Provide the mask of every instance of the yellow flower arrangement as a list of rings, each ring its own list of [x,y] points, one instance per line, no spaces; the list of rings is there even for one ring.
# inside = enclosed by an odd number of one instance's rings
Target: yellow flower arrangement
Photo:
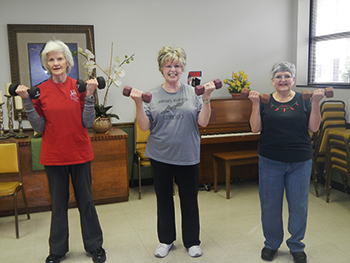
[[[248,76],[244,71],[240,71],[237,73],[233,72],[232,75],[232,79],[229,79],[227,78],[223,80],[223,83],[229,85],[228,89],[230,93],[241,93],[243,88],[246,88],[250,90],[250,86],[251,82],[248,82]]]

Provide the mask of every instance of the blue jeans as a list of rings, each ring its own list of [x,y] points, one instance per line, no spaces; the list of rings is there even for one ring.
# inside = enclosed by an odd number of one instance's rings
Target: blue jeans
[[[312,160],[302,162],[288,163],[276,161],[260,156],[259,157],[259,193],[261,205],[261,213],[263,233],[265,238],[265,247],[270,249],[277,250],[283,241],[284,234],[283,229],[282,211],[284,191],[286,191],[286,197],[288,204],[289,217],[288,222],[288,230],[291,236],[287,241],[287,245],[292,253],[304,251],[305,244],[301,242],[305,234],[307,221],[308,203],[308,198],[310,178],[312,164]]]

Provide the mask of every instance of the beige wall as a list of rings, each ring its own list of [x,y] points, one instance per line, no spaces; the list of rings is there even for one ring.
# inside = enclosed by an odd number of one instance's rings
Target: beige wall
[[[264,93],[271,92],[273,88],[270,83],[269,72],[273,63],[280,60],[288,60],[298,64],[297,84],[305,84],[305,71],[308,22],[308,0],[268,0],[264,1],[252,0],[241,1],[235,0],[179,0],[175,1],[163,0],[101,0],[97,2],[90,0],[62,0],[58,2],[50,0],[0,0],[0,69],[1,75],[0,90],[4,91],[5,82],[11,82],[7,33],[7,24],[65,24],[94,25],[96,60],[103,67],[108,67],[111,41],[114,43],[114,55],[135,54],[135,61],[125,67],[127,75],[123,79],[123,85],[118,89],[113,87],[109,96],[108,104],[113,106],[113,111],[120,116],[120,121],[113,120],[118,123],[132,122],[135,114],[133,101],[121,95],[122,88],[126,85],[146,91],[156,87],[162,83],[163,79],[157,68],[156,56],[163,45],[181,46],[186,50],[188,63],[182,78],[185,83],[188,71],[199,70],[203,71],[202,82],[218,78],[223,79],[230,76],[232,71],[244,70],[248,75],[254,89]],[[212,97],[225,97],[229,95],[225,85],[221,90],[214,91]],[[349,91],[337,90],[334,98],[347,99]],[[4,106],[4,127],[8,128],[6,110]],[[103,97],[104,91],[99,91],[99,98]],[[30,127],[25,120],[24,127]],[[18,127],[16,121],[13,126]]]

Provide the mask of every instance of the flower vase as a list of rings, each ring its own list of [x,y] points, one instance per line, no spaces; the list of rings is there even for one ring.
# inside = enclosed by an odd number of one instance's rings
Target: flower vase
[[[104,133],[108,131],[112,128],[112,124],[109,118],[107,117],[101,118],[103,117],[100,117],[96,118],[91,128],[97,133]]]

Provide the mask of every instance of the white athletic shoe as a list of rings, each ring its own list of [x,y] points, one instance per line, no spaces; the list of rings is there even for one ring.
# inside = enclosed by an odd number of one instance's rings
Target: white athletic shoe
[[[154,256],[155,255],[157,257],[162,258],[167,256],[170,250],[173,245],[173,243],[170,244],[160,243],[155,250]]]
[[[192,246],[188,249],[188,252],[191,257],[200,257],[202,255],[202,251],[200,247],[196,245]]]

